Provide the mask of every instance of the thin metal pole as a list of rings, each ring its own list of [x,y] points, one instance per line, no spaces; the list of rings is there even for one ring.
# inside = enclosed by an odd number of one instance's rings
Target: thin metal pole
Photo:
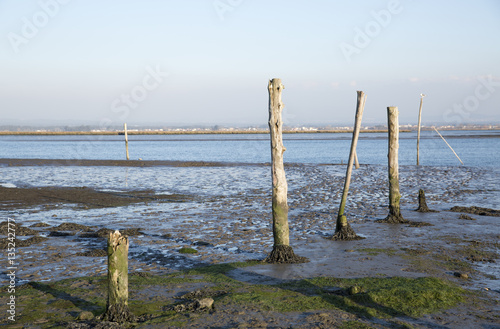
[[[457,154],[450,145],[439,132],[435,127],[433,127],[434,129],[443,140],[448,146],[459,160],[463,166],[463,162],[462,161]]]
[[[418,119],[418,123],[417,142],[417,158],[416,165],[419,166],[419,147],[420,139],[421,121],[421,115],[422,111],[423,97],[425,97],[425,95],[423,94],[421,94],[419,113]]]

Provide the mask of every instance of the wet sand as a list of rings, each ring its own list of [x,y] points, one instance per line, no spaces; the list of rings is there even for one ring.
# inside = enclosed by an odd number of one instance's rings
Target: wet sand
[[[167,274],[187,268],[220,263],[264,258],[272,247],[270,208],[270,192],[266,185],[269,168],[263,165],[249,166],[245,164],[218,165],[195,163],[144,162],[147,171],[159,166],[186,168],[204,184],[189,194],[180,194],[178,190],[160,194],[151,188],[114,191],[103,191],[96,187],[36,186],[27,179],[16,184],[24,187],[0,187],[0,200],[2,219],[13,218],[18,225],[16,233],[26,246],[17,249],[20,264],[19,283],[31,281],[42,282],[89,275],[102,275],[106,274],[105,237],[110,230],[119,229],[130,236],[130,273]],[[374,221],[387,215],[386,167],[366,165],[354,171],[346,212],[352,227],[365,240],[349,242],[333,242],[324,238],[332,234],[346,166],[318,165],[289,165],[286,170],[289,183],[289,212],[291,244],[297,254],[309,258],[310,263],[291,265],[259,265],[231,272],[232,277],[244,282],[274,282],[327,275],[337,277],[372,277],[399,276],[410,277],[433,276],[453,281],[467,289],[477,291],[491,304],[490,309],[499,311],[500,289],[499,250],[500,230],[497,217],[468,213],[472,219],[461,219],[462,212],[449,211],[453,206],[490,208],[498,202],[498,176],[486,170],[463,167],[401,167],[402,214],[409,221],[429,223],[429,226],[379,224]],[[485,314],[479,307],[463,314],[458,310],[422,318],[437,327],[448,323],[470,327],[498,324],[499,319]],[[3,166],[55,167],[76,166],[122,166],[123,161],[90,161],[70,163],[47,160],[2,161]],[[440,212],[430,213],[416,213],[418,188],[425,188],[428,206]],[[178,253],[181,247],[195,248],[198,253],[190,255]],[[250,181],[245,173],[264,176]],[[468,274],[469,279],[460,278],[456,273]],[[3,285],[8,281],[5,274],[1,277]],[[5,237],[5,225],[0,225],[1,232]],[[190,182],[178,177],[180,184]],[[148,172],[137,172],[138,178]],[[179,175],[174,169],[169,175]]]

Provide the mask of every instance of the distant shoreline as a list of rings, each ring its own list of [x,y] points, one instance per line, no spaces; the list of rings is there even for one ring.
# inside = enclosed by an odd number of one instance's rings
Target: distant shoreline
[[[269,131],[263,130],[245,131],[247,130],[217,131],[143,131],[129,130],[127,135],[213,135],[250,134],[269,134]],[[89,131],[59,132],[55,131],[37,132],[20,132],[0,131],[0,135],[124,135],[124,131]],[[284,134],[300,134],[323,133],[352,133],[352,130],[313,130],[311,131],[283,131]],[[387,132],[387,130],[365,130],[361,133],[380,133]],[[400,132],[409,132],[412,130],[400,130]]]
[[[269,134],[269,131],[265,130],[242,130],[220,131],[213,130],[199,131],[159,131],[137,130],[129,130],[127,135],[205,135],[218,134],[222,135],[241,134]],[[37,136],[64,135],[123,135],[124,131],[0,131],[0,136],[17,135]],[[300,134],[323,133],[352,133],[352,129],[347,130],[284,130],[283,134]],[[454,131],[472,130],[483,131],[491,131],[500,130],[500,129],[490,129],[486,128],[482,129],[460,129],[454,128],[448,129],[442,128],[439,130]],[[368,129],[366,130],[361,130],[360,133],[386,133],[388,129]],[[416,130],[410,129],[400,129],[400,132],[411,132]],[[433,129],[427,128],[423,128],[421,129],[427,131]]]

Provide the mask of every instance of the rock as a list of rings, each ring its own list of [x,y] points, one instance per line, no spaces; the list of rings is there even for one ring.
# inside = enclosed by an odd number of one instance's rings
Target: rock
[[[358,294],[362,292],[362,288],[358,286],[352,286],[348,288],[348,293],[349,295],[353,295]]]
[[[204,298],[200,300],[196,300],[197,304],[197,309],[211,309],[213,305],[214,301],[212,298]]]
[[[94,317],[93,313],[88,311],[84,311],[80,313],[77,318],[78,320],[85,321],[92,320]]]
[[[456,272],[452,273],[455,275],[453,276],[463,279],[469,279],[469,275],[466,273]]]
[[[465,214],[461,214],[459,217],[459,219],[472,220],[476,220],[476,219],[470,216]]]

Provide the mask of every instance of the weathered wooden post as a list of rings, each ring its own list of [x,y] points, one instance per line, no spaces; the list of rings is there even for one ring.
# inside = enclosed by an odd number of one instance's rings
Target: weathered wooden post
[[[422,111],[423,99],[425,96],[424,94],[420,94],[421,98],[420,101],[419,114],[418,119],[417,138],[417,159],[416,163],[418,167],[419,165],[419,147],[420,139],[421,121],[421,115]]]
[[[400,200],[401,196],[399,190],[399,170],[398,159],[399,137],[398,107],[387,107],[388,119],[388,140],[389,144],[388,151],[389,197],[389,215],[384,219],[378,222],[393,223],[408,223],[408,220],[404,219],[400,211]]]
[[[128,138],[127,125],[128,124],[124,123],[124,132],[125,138],[126,154],[126,159],[129,160],[129,153],[128,142]]]
[[[423,189],[419,189],[418,196],[418,203],[419,205],[417,209],[415,210],[418,212],[436,212],[436,211],[429,209],[426,203],[426,199],[424,190]]]
[[[272,201],[273,233],[274,241],[273,250],[264,261],[270,263],[295,263],[308,261],[306,258],[295,255],[292,248],[289,243],[288,208],[287,199],[287,183],[284,169],[283,158],[283,154],[286,149],[283,144],[282,133],[282,112],[284,105],[281,100],[281,95],[284,87],[280,79],[273,79],[268,82],[269,102],[269,127],[270,131],[271,151],[272,187]]]
[[[356,148],[361,125],[362,118],[366,97],[363,91],[357,91],[357,105],[355,117],[355,121],[349,157],[344,188],[338,214],[335,233],[332,237],[332,240],[352,240],[363,239],[357,235],[350,226],[344,213],[351,177],[353,164],[356,153]]]
[[[355,149],[354,153],[355,167],[355,169],[359,169],[360,168],[360,164],[359,163],[357,153]]]
[[[108,237],[107,247],[108,259],[108,297],[106,310],[102,318],[102,320],[121,323],[135,321],[135,317],[130,311],[128,307],[128,257],[129,241],[127,236],[122,236],[118,230],[113,233],[110,233]]]

